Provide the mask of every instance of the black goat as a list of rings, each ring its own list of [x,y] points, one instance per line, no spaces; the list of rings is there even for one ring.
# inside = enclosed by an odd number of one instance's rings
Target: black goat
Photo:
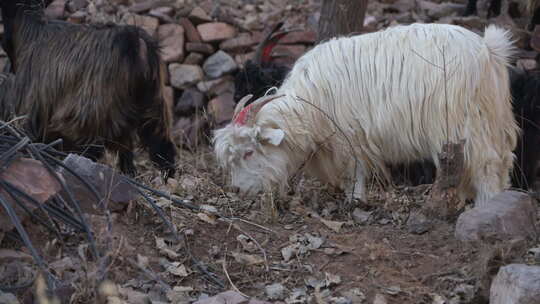
[[[172,110],[163,97],[165,66],[160,57],[158,43],[139,27],[109,24],[97,25],[81,25],[46,19],[43,13],[43,5],[40,0],[0,0],[5,31],[3,45],[9,57],[15,77],[13,104],[17,114],[28,114],[27,130],[36,139],[46,142],[59,138],[64,140],[64,150],[80,152],[95,160],[102,156],[105,148],[119,153],[119,164],[122,172],[135,175],[136,171],[133,161],[134,142],[137,136],[148,151],[152,161],[158,165],[165,177],[175,175],[174,163],[176,148],[171,139]]]
[[[521,136],[515,151],[516,157],[512,179],[513,186],[525,189],[531,188],[535,184],[538,162],[540,159],[540,71],[535,71],[529,72],[511,68],[512,92],[515,117],[522,130]]]
[[[253,60],[246,61],[244,68],[237,71],[235,75],[235,90],[234,99],[237,101],[249,94],[253,94],[252,101],[264,95],[269,88],[276,86],[280,86],[290,69],[286,66],[278,65],[272,62],[271,52],[281,38],[283,38],[289,31],[277,32],[284,23],[280,22],[273,27],[265,36],[257,47]]]
[[[540,1],[536,0],[526,0],[523,4],[525,5],[528,13],[531,14],[531,18],[527,28],[530,31],[532,31],[536,25],[540,24]],[[487,18],[491,18],[497,16],[501,14],[502,6],[502,0],[490,0],[489,2]],[[477,4],[478,0],[468,0],[463,16],[476,15],[477,13]],[[510,0],[503,0],[508,1]]]

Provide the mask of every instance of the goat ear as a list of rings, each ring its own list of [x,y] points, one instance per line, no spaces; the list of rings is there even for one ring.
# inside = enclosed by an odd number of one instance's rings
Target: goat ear
[[[275,146],[277,146],[281,143],[285,136],[285,132],[280,129],[269,128],[265,128],[261,131],[260,135],[260,139],[269,143]]]

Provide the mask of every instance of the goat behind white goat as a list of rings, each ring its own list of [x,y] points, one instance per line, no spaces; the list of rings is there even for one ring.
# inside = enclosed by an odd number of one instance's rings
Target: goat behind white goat
[[[299,59],[271,102],[260,100],[241,110],[241,101],[237,107],[234,121],[224,128],[215,131],[213,142],[218,163],[230,171],[233,185],[250,194],[276,187],[284,189],[290,176],[306,161],[305,172],[324,181],[352,192],[361,199],[365,198],[364,188],[365,177],[372,173],[387,176],[385,164],[406,162],[430,158],[439,166],[437,156],[446,140],[454,142],[465,139],[465,174],[460,189],[461,198],[474,198],[477,204],[482,204],[509,185],[509,174],[512,168],[518,127],[513,117],[507,67],[513,48],[508,32],[493,26],[486,28],[484,38],[459,26],[438,24],[414,24],[407,26],[396,26],[380,32],[334,39],[318,45]]]

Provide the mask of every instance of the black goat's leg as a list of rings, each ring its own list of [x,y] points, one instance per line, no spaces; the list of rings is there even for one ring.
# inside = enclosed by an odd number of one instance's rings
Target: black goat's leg
[[[134,163],[134,155],[132,151],[130,150],[123,150],[119,152],[119,161],[118,159],[120,169],[122,173],[127,175],[131,177],[135,177],[137,174],[137,170]]]

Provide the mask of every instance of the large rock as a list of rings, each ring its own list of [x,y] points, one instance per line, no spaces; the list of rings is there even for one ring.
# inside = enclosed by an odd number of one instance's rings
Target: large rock
[[[522,264],[511,264],[500,268],[498,273],[492,283],[490,290],[490,304],[540,304],[540,266],[530,266]]]
[[[111,210],[118,210],[124,207],[128,203],[137,199],[139,195],[135,187],[123,180],[116,170],[108,166],[93,161],[77,154],[70,154],[64,159],[63,164],[69,168],[92,185],[97,192],[100,198],[108,198],[108,205]],[[96,210],[100,210],[100,208],[95,209],[98,203],[95,197],[80,180],[75,177],[66,170],[61,167],[60,172],[65,177],[67,186],[86,212],[91,212]]]
[[[210,23],[206,23],[198,25],[197,28],[200,34],[203,41],[206,42],[215,42],[224,40],[232,38],[236,36],[236,28],[228,24],[220,22],[214,22]]]
[[[235,71],[238,67],[234,59],[228,54],[220,50],[211,56],[204,62],[203,67],[205,74],[211,78],[217,78],[229,73]]]
[[[203,71],[200,66],[196,65],[190,65],[173,63],[169,65],[170,82],[172,86],[179,89],[183,89],[202,80],[204,75]]]
[[[9,183],[32,198],[39,203],[43,203],[61,190],[61,185],[47,169],[43,165],[41,162],[33,159],[22,158],[15,161],[8,167],[1,172],[0,176],[0,180]],[[1,195],[15,211],[20,220],[22,221],[29,215],[21,208],[20,208],[10,195],[3,190],[0,190]],[[10,231],[14,227],[4,208],[0,208],[0,233]],[[38,207],[26,200],[22,200],[27,209],[31,211]]]
[[[457,221],[455,233],[456,238],[463,241],[496,240],[502,240],[516,238],[535,239],[537,236],[537,231],[535,226],[536,216],[536,207],[532,197],[525,193],[514,191],[505,191],[493,197],[484,207],[476,207],[461,214]]]
[[[181,62],[184,58],[184,30],[182,26],[175,24],[166,24],[159,27],[158,32],[158,36],[162,46],[162,56],[163,60],[167,63],[174,62]]]

